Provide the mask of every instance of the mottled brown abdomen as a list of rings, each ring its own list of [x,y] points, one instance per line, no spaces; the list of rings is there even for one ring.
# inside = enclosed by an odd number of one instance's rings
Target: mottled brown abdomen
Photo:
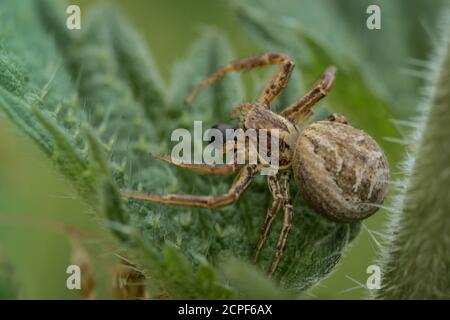
[[[316,212],[331,220],[339,222],[350,222],[363,219],[374,213],[379,208],[373,204],[381,204],[384,200],[387,190],[389,175],[389,167],[384,153],[375,141],[367,134],[346,124],[330,121],[320,121],[312,124],[302,131],[297,141],[294,153],[292,166],[297,185],[303,197]]]

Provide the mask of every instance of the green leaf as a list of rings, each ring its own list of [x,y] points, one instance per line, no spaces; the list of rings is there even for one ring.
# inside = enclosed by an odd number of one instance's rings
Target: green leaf
[[[230,281],[239,291],[241,297],[245,299],[257,300],[264,299],[269,299],[273,300],[278,299],[292,299],[296,296],[280,289],[274,281],[267,278],[266,275],[259,270],[253,265],[251,265],[235,258],[229,258],[224,262],[223,267],[226,276]]]
[[[43,129],[32,115],[30,106],[20,99],[4,89],[5,88],[0,87],[0,107],[18,127],[38,144],[49,156],[53,151],[53,146],[48,137],[43,133]]]
[[[64,129],[60,127],[47,115],[42,111],[37,108],[32,108],[31,111],[35,118],[52,139],[54,147],[53,152],[51,155],[53,161],[57,166],[75,186],[80,193],[87,199],[89,204],[95,203],[95,190],[92,184],[92,176],[94,173],[88,171],[86,160],[84,158],[77,149],[73,141],[64,130]]]
[[[17,96],[23,96],[24,88],[26,84],[26,78],[23,73],[23,70],[19,70],[17,65],[14,61],[14,59],[9,56],[2,50],[0,50],[0,69],[2,72],[0,75],[0,85],[10,92]]]
[[[134,95],[138,100],[149,118],[157,117],[165,106],[165,95],[166,89],[161,77],[149,50],[146,47],[143,38],[135,32],[127,22],[115,11],[107,10],[106,12],[111,15],[109,24],[113,38],[112,40],[117,60],[119,63],[123,77],[127,79],[129,87],[132,89]]]
[[[88,127],[85,131],[90,153],[90,164],[92,172],[96,172],[96,186],[99,191],[99,209],[109,221],[111,228],[118,238],[125,242],[128,240],[128,236],[126,232],[122,232],[123,227],[129,225],[129,216],[124,207],[121,199],[119,190],[116,187],[110,175],[110,169],[104,155],[103,147]]]
[[[243,85],[239,75],[235,74],[230,75],[220,80],[209,88],[199,94],[192,106],[187,106],[185,100],[195,87],[199,83],[210,75],[216,70],[235,58],[228,42],[224,35],[216,30],[212,29],[208,29],[203,32],[202,37],[193,44],[186,59],[175,64],[172,70],[171,84],[169,94],[169,105],[172,112],[177,112],[173,115],[181,116],[189,112],[196,119],[201,119],[207,123],[225,121],[229,121],[229,114],[234,107],[243,102]]]

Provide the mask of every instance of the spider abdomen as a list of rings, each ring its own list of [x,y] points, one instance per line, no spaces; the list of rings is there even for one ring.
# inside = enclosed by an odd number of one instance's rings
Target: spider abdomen
[[[389,168],[385,155],[377,143],[367,134],[346,124],[332,121],[320,121],[310,125],[301,132],[295,147],[292,163],[292,168],[297,185],[303,197],[316,212],[331,220],[339,222],[350,222],[363,219],[374,213],[378,209],[377,205],[383,202],[386,194],[389,177]]]

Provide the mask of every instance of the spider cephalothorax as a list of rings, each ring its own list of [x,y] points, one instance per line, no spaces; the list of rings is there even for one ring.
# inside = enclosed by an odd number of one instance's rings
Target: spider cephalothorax
[[[279,147],[279,166],[276,174],[267,176],[268,186],[273,198],[272,204],[268,210],[256,248],[255,263],[267,238],[278,211],[283,209],[284,213],[283,225],[269,272],[272,275],[276,270],[285,249],[288,236],[293,220],[293,210],[290,192],[290,181],[292,174],[303,197],[316,212],[331,220],[346,223],[363,219],[374,213],[385,198],[389,176],[389,170],[386,158],[382,150],[373,139],[362,131],[351,127],[343,116],[333,114],[325,121],[319,121],[306,126],[306,121],[312,114],[313,106],[329,92],[334,81],[336,71],[334,67],[328,68],[310,91],[278,114],[270,110],[271,103],[285,87],[294,67],[294,63],[287,55],[276,53],[269,53],[264,55],[237,60],[220,69],[200,84],[188,98],[190,103],[200,90],[232,71],[247,70],[257,67],[276,64],[281,65],[277,72],[263,90],[257,102],[240,105],[233,111],[232,116],[240,118],[240,127],[244,130],[276,130],[280,140]],[[123,192],[124,197],[167,204],[211,208],[222,207],[236,202],[250,184],[254,176],[264,168],[264,164],[239,164],[234,157],[228,163],[213,165],[185,163],[173,160],[170,156],[155,155],[162,160],[198,172],[220,175],[230,175],[238,171],[235,179],[228,192],[222,195],[206,196],[179,194],[161,195],[138,192]]]

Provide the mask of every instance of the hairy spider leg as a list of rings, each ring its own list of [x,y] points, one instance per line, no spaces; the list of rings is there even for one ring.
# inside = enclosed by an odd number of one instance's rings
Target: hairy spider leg
[[[183,160],[173,160],[171,156],[157,153],[152,153],[151,155],[156,158],[163,161],[174,165],[180,167],[187,169],[194,172],[222,176],[227,176],[231,175],[235,173],[239,167],[234,161],[228,164],[219,164],[211,165],[200,163],[202,164],[197,164],[186,162],[181,161]]]
[[[268,273],[271,275],[276,271],[282,257],[285,251],[289,233],[292,228],[293,222],[293,218],[294,212],[290,192],[289,185],[290,177],[290,173],[285,172],[281,179],[281,186],[283,194],[283,202],[282,206],[284,210],[283,226],[279,237],[275,253]]]
[[[280,208],[282,204],[283,198],[281,193],[281,189],[280,185],[279,180],[276,176],[268,176],[267,181],[269,188],[273,198],[271,206],[267,211],[266,217],[260,232],[260,236],[257,242],[256,246],[256,250],[254,258],[254,262],[257,263],[260,253],[266,241],[271,229],[273,223]]]
[[[242,168],[236,177],[228,191],[221,195],[210,196],[186,194],[175,194],[163,195],[132,191],[126,191],[121,193],[124,197],[132,199],[145,201],[184,206],[189,206],[203,208],[218,208],[226,206],[236,202],[251,183],[252,179],[260,168],[256,165],[247,165]]]
[[[327,68],[318,81],[314,84],[312,88],[298,100],[293,103],[282,111],[281,114],[285,117],[294,122],[302,122],[307,120],[313,113],[312,109],[316,103],[327,95],[330,91],[335,80],[336,68],[332,66]]]
[[[274,221],[280,208],[283,208],[284,212],[283,226],[279,237],[275,253],[272,260],[271,265],[268,271],[268,275],[273,275],[277,268],[285,250],[289,233],[292,227],[293,221],[293,209],[289,187],[290,179],[290,174],[286,171],[285,171],[275,176],[268,176],[268,185],[273,197],[272,206],[268,209],[264,223],[262,227],[259,239],[256,245],[256,251],[254,259],[255,264],[257,262],[261,251],[267,239],[272,227]]]
[[[281,66],[263,90],[258,99],[260,103],[268,108],[270,107],[270,103],[274,100],[287,84],[295,64],[287,55],[280,53],[267,53],[262,55],[240,59],[230,63],[214,72],[211,76],[201,82],[193,91],[186,100],[190,105],[199,92],[216,81],[220,79],[228,73],[236,71],[243,71],[265,66],[277,64]]]

